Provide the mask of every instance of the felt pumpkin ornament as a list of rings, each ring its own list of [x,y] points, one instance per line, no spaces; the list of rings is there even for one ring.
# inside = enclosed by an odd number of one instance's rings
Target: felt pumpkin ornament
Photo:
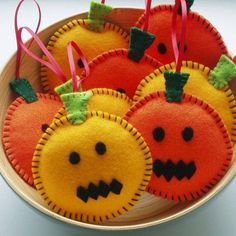
[[[70,77],[70,72],[69,65],[67,59],[66,45],[71,41],[75,41],[81,48],[89,61],[95,57],[106,51],[116,48],[128,48],[128,34],[124,30],[117,26],[112,24],[105,21],[106,16],[111,12],[112,8],[104,3],[98,3],[92,1],[88,15],[88,19],[75,19],[69,22],[56,31],[48,43],[47,47],[62,68],[65,73],[67,77]],[[46,67],[42,66],[41,72],[42,84],[46,92],[54,93],[54,88],[61,84],[61,81]],[[77,58],[78,63],[77,68],[77,74],[80,75],[83,70],[83,63],[81,62],[81,58]]]
[[[110,113],[111,114],[116,115],[121,117],[124,116],[129,109],[132,105],[133,103],[131,99],[130,99],[125,95],[116,91],[109,89],[103,88],[99,89],[93,89],[86,91],[91,94],[90,100],[88,102],[87,107],[88,111],[92,111],[96,110]],[[55,116],[55,118],[61,117],[66,115],[66,111],[64,107],[60,108],[60,109]]]
[[[95,223],[100,223],[121,215],[129,211],[131,207],[135,205],[149,182],[152,171],[152,159],[150,155],[149,149],[141,136],[134,127],[119,117],[106,113],[98,111],[87,112],[87,105],[91,95],[90,91],[65,94],[61,96],[68,114],[53,122],[42,137],[36,147],[32,164],[32,169],[36,188],[46,202],[49,208],[60,215],[79,221]]]
[[[130,42],[129,49],[117,49],[111,50],[100,55],[94,59],[89,63],[90,71],[89,77],[84,72],[81,77],[83,81],[82,86],[83,90],[87,90],[95,88],[109,88],[125,94],[131,98],[133,97],[138,84],[143,78],[155,70],[160,64],[154,59],[145,54],[145,50],[151,45],[155,38],[154,36],[147,32],[148,28],[148,18],[146,18],[147,23],[143,30],[136,27],[131,27]],[[146,12],[150,11],[151,1],[147,1]],[[86,75],[86,81],[84,78]]]
[[[167,88],[167,95],[163,92],[155,92],[147,96],[134,105],[124,118],[135,127],[142,134],[150,149],[153,160],[153,174],[149,185],[147,191],[158,196],[171,200],[180,201],[184,201],[196,199],[204,195],[220,181],[228,169],[231,163],[233,151],[231,141],[225,126],[217,112],[210,106],[206,103],[193,96],[184,94],[181,102],[173,100],[170,104],[168,99],[172,99],[174,93],[172,89]],[[166,74],[167,79],[169,74]]]
[[[103,88],[95,88],[97,89],[92,89],[88,91],[91,96],[88,102],[87,107],[88,111],[92,111],[94,110],[107,112],[114,115],[122,116],[125,114],[132,104],[132,100],[130,99],[124,94],[111,89]],[[78,45],[74,41],[68,42],[67,49],[68,55],[71,73],[74,83],[78,80],[80,85],[86,81],[90,75],[91,71],[88,63],[82,51]],[[71,93],[79,89],[76,83],[74,87],[71,80],[55,88],[55,92],[60,95]],[[73,52],[73,47],[81,58],[83,64],[85,68],[85,74],[82,80],[76,74],[76,69],[74,61]],[[64,108],[61,108],[58,112],[55,118],[62,115],[66,115],[66,112]]]
[[[182,31],[180,33],[179,42],[177,39],[177,30],[180,26],[178,20],[179,17],[175,6],[172,12],[173,16],[171,21],[173,26],[169,27],[172,29],[172,43],[174,55],[176,62],[164,66],[159,68],[151,74],[142,80],[137,88],[134,100],[136,102],[145,96],[155,91],[163,91],[165,88],[164,72],[167,70],[180,72],[181,71],[190,75],[188,82],[185,89],[185,92],[198,97],[206,102],[214,108],[219,113],[225,124],[231,136],[231,141],[236,142],[236,121],[235,123],[236,115],[236,104],[234,96],[228,85],[229,80],[235,75],[235,67],[234,63],[230,61],[230,59],[225,56],[221,57],[217,67],[212,71],[205,65],[189,61],[182,62],[183,58],[185,58],[184,53],[184,46],[188,38],[188,34],[186,34],[186,28],[191,26],[189,16],[191,13],[190,11],[186,17],[182,14],[181,16],[183,27]],[[191,27],[188,32],[195,31]],[[195,45],[192,49],[196,50]],[[180,56],[177,55],[180,50]],[[182,45],[182,49],[178,50]]]
[[[218,113],[209,105],[203,101],[191,95],[183,94],[183,89],[189,77],[189,74],[181,72],[181,58],[183,50],[184,34],[183,35],[180,51],[176,51],[176,71],[165,71],[164,75],[166,82],[166,93],[162,92],[155,92],[145,97],[132,107],[125,117],[126,120],[137,128],[141,133],[148,144],[153,158],[153,175],[148,187],[147,191],[161,197],[171,200],[184,201],[196,199],[207,193],[224,175],[228,169],[231,163],[233,152],[232,144],[226,128]],[[185,17],[187,14],[185,0],[177,0],[173,17],[175,19],[180,3],[183,16],[183,21],[182,28],[184,33],[186,25]],[[173,46],[177,44],[175,32],[173,33]]]
[[[195,12],[189,11],[193,1],[186,0],[188,7],[188,29],[186,37],[185,48],[183,59],[188,60],[194,61],[204,65],[212,69],[214,68],[219,60],[221,55],[224,54],[229,55],[228,51],[224,42],[220,34],[217,30],[207,19]],[[171,34],[171,29],[172,21],[171,23],[172,16],[174,9],[174,5],[160,5],[151,9],[150,16],[149,31],[156,36],[156,40],[152,45],[147,51],[149,55],[157,59],[164,64],[170,63],[174,61],[174,54],[172,49]],[[181,26],[181,12],[180,10],[177,19],[177,32],[180,36]],[[136,24],[137,27],[143,27],[145,20],[145,15],[142,15]]]
[[[192,95],[196,96],[210,105],[219,113],[225,124],[231,137],[231,139],[234,143],[236,140],[236,131],[235,133],[236,125],[236,105],[235,98],[230,88],[229,88],[227,80],[234,77],[228,74],[224,76],[219,72],[214,72],[218,69],[212,71],[207,67],[198,63],[190,61],[184,61],[182,64],[182,72],[189,73],[190,75],[188,82],[185,87],[185,92]],[[165,81],[164,74],[166,70],[170,71],[174,71],[176,67],[176,63],[172,63],[159,68],[140,82],[139,87],[138,85],[134,98],[135,103],[140,100],[147,95],[156,91],[165,91]],[[227,71],[235,75],[235,65],[231,63],[233,72],[229,70],[223,65],[221,70]],[[224,60],[228,61],[230,60],[223,55]],[[217,86],[223,83],[223,88]],[[213,84],[217,85],[214,88]],[[215,80],[220,82],[215,82]]]
[[[32,172],[31,167],[32,159],[35,147],[39,139],[48,126],[52,121],[55,114],[62,105],[62,103],[59,98],[52,95],[37,93],[34,92],[28,80],[20,78],[20,70],[22,47],[28,50],[23,44],[20,38],[22,28],[19,31],[17,24],[17,18],[19,9],[23,1],[21,1],[17,7],[15,19],[16,24],[15,25],[18,50],[17,49],[16,72],[16,79],[10,82],[11,89],[20,96],[13,101],[7,110],[4,122],[2,137],[3,144],[6,155],[11,164],[20,177],[30,185],[33,185]],[[36,3],[40,13],[39,5]],[[39,27],[39,23],[36,31],[36,33]]]

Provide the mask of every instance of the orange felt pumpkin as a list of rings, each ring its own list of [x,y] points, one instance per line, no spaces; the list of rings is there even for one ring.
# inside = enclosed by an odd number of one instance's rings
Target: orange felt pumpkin
[[[221,36],[217,30],[212,25],[209,21],[202,16],[197,13],[189,11],[188,15],[187,24],[187,30],[185,46],[185,51],[184,55],[183,60],[188,60],[195,61],[199,63],[209,67],[213,69],[219,60],[222,54],[229,54]],[[157,59],[164,64],[167,64],[175,61],[173,50],[172,51],[171,32],[172,18],[174,6],[172,5],[159,5],[150,10],[149,30],[152,34],[156,35],[156,39],[150,48],[146,52],[150,55]],[[179,39],[181,25],[181,15],[179,15],[177,19],[177,34]],[[137,27],[143,27],[145,20],[145,15],[140,17],[137,23],[136,22]]]
[[[37,100],[31,103],[27,103],[22,97],[18,97],[9,107],[7,111],[4,123],[3,132],[3,136],[2,136],[4,148],[7,156],[12,165],[16,171],[28,184],[33,185],[31,166],[34,150],[42,134],[47,128],[53,120],[55,114],[62,105],[62,103],[58,97],[52,95],[42,94],[37,94]]]
[[[136,89],[140,81],[151,72],[152,72],[160,65],[157,61],[150,56],[146,55],[138,62],[133,60],[128,57],[128,50],[124,49],[119,49],[106,52],[97,57],[88,64],[91,70],[90,75],[83,81],[82,86],[84,90],[88,90],[94,88],[109,88],[115,90],[119,92],[124,93],[131,98],[133,97]],[[82,80],[84,76],[83,73]]]
[[[153,158],[153,176],[147,189],[149,192],[167,199],[181,201],[192,200],[200,197],[211,189],[223,176],[229,167],[233,155],[232,145],[230,138],[224,124],[218,114],[209,105],[193,96],[184,94],[182,102],[178,103],[171,103],[167,102],[165,93],[161,92],[155,92],[144,98],[134,105],[127,114],[125,118],[131,124],[138,129],[148,144]]]
[[[48,49],[59,64],[68,78],[71,76],[70,71],[69,63],[67,58],[67,54],[66,45],[71,41],[75,41],[79,45],[81,49],[85,54],[88,61],[92,60],[93,58],[106,51],[116,48],[128,48],[128,34],[124,30],[117,26],[110,23],[105,23],[102,28],[100,32],[89,30],[89,20],[75,19],[58,29],[51,38],[47,46]],[[57,76],[46,67],[42,65],[41,72],[41,78],[43,87],[45,92],[49,92],[54,93],[54,88],[61,84],[61,82]],[[83,64],[80,59],[76,54],[77,62],[77,74],[80,75],[83,71]]]

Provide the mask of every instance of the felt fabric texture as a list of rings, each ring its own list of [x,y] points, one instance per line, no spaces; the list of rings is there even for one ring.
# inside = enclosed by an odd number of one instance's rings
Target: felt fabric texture
[[[61,98],[63,102],[67,112],[67,117],[71,124],[76,124],[74,125],[81,124],[86,120],[86,116],[87,106],[90,99],[93,95],[92,91],[85,91],[87,92],[82,92],[70,93],[61,95]]]
[[[27,103],[23,98],[19,97],[10,105],[8,109],[5,117],[3,131],[2,135],[3,145],[7,156],[10,162],[15,170],[29,185],[33,185],[31,166],[32,159],[35,147],[43,132],[44,127],[52,122],[55,114],[62,105],[62,102],[56,97],[51,95],[43,94],[37,94],[37,101],[31,103]]]
[[[104,4],[92,1],[91,0],[90,9],[88,15],[89,25],[88,23],[88,28],[91,30],[101,32],[103,28],[103,24],[105,23],[105,19],[109,14],[112,10],[112,7]]]
[[[62,84],[56,87],[55,88],[54,90],[56,94],[61,95],[69,93],[72,93],[73,91],[72,79],[69,80]],[[82,89],[80,85],[78,89],[81,93],[82,91]],[[79,83],[80,80],[80,77],[79,76],[76,77]]]
[[[70,41],[75,41],[79,45],[85,56],[88,61],[90,61],[97,56],[106,51],[116,48],[128,48],[128,44],[129,38],[127,33],[119,27],[115,25],[108,23],[104,23],[102,32],[97,32],[89,30],[88,27],[89,21],[80,19],[77,20],[75,19],[63,26],[51,37],[47,47],[57,62],[58,62],[68,79],[71,78],[71,74],[69,64],[66,47]],[[41,81],[45,92],[54,93],[54,88],[61,84],[61,81],[51,70],[44,66],[41,66]],[[83,72],[83,68],[78,64],[77,71],[77,75],[79,75]],[[80,60],[79,56],[75,52],[74,57],[75,59]],[[47,60],[46,56],[42,57]]]
[[[182,63],[182,73],[189,73],[190,75],[189,79],[184,89],[185,92],[195,96],[206,102],[213,107],[219,113],[225,124],[231,136],[231,140],[236,143],[236,104],[234,96],[232,92],[228,86],[224,87],[224,89],[218,90],[216,89],[209,83],[208,78],[211,71],[210,69],[200,64],[188,61]],[[165,91],[165,82],[163,73],[167,70],[171,71],[175,71],[175,63],[172,63],[159,68],[139,83],[136,93],[134,97],[134,102],[138,101],[143,97],[155,91]]]
[[[128,51],[128,57],[133,60],[137,62],[139,62],[143,57],[145,53],[145,50],[149,48],[151,46],[155,39],[155,35],[151,34],[150,33],[136,27],[131,27],[130,34],[130,43]]]
[[[139,83],[142,79],[157,68],[159,64],[156,60],[146,55],[142,59],[140,62],[136,62],[128,58],[128,50],[122,49],[117,50],[111,50],[102,54],[94,59],[89,63],[90,69],[90,74],[82,83],[82,88],[85,90],[96,88],[108,88],[119,91],[124,92],[128,97],[132,98]],[[85,75],[84,73],[80,76],[82,80]]]
[[[149,149],[141,136],[135,128],[119,117],[97,111],[86,113],[87,120],[80,125],[71,125],[64,116],[59,120],[55,120],[47,131],[42,137],[37,146],[34,155],[32,165],[35,186],[46,202],[51,210],[59,214],[72,219],[85,222],[100,223],[125,213],[133,206],[137,203],[141,195],[144,191],[150,179],[152,171],[152,160]],[[76,164],[71,164],[70,157],[75,151],[81,160]],[[102,143],[105,145],[107,151],[102,154],[97,152],[96,147]]]
[[[126,95],[110,89],[106,89],[105,88],[101,89],[92,89],[91,91],[93,95],[90,98],[87,105],[87,110],[90,111],[101,111],[109,113],[118,116],[123,117],[132,105],[132,100],[127,97]],[[61,108],[54,117],[57,119],[67,115],[65,108]]]
[[[188,13],[187,24],[186,43],[185,47],[186,49],[183,58],[184,60],[188,60],[195,61],[199,63],[209,67],[213,69],[219,60],[220,56],[223,54],[229,55],[228,51],[222,38],[218,31],[212,25],[209,21],[202,16],[197,13],[191,11]],[[172,5],[160,5],[151,9],[150,15],[149,26],[149,32],[155,35],[156,39],[150,48],[145,52],[164,64],[167,64],[175,61],[172,45],[171,35],[172,23],[172,18],[174,6]],[[181,15],[178,15],[177,22],[177,39],[180,39],[181,23]],[[142,28],[144,24],[145,20],[145,15],[142,15],[136,24],[137,27]],[[164,51],[158,49],[165,47]]]
[[[32,87],[29,81],[25,79],[19,78],[20,79],[16,79],[10,82],[10,86],[12,90],[20,96],[24,98],[28,103],[31,103],[37,101],[37,96]]]
[[[186,1],[188,12],[190,11],[192,6],[194,2],[194,0],[186,0]],[[182,12],[181,6],[180,6],[178,11],[181,16]]]
[[[209,82],[217,89],[221,89],[228,85],[228,84],[232,79],[236,77],[236,66],[234,62],[231,59],[224,55],[222,55],[219,61],[213,71],[210,73],[209,78]]]
[[[167,102],[180,102],[182,101],[183,89],[186,84],[186,83],[189,78],[189,74],[185,73],[181,73],[169,71],[165,71],[164,74],[166,90],[166,98]]]
[[[154,172],[147,190],[151,193],[170,200],[180,201],[184,201],[196,199],[207,193],[224,175],[228,169],[231,163],[233,152],[232,144],[226,128],[218,113],[214,109],[204,102],[193,96],[185,94],[181,103],[167,103],[165,92],[156,92],[147,96],[131,107],[130,111],[126,114],[125,119],[135,127],[142,134],[150,149],[153,158]],[[153,134],[153,130],[158,127],[163,129],[165,133],[164,137],[161,141],[157,142]],[[188,141],[185,133],[188,133]]]

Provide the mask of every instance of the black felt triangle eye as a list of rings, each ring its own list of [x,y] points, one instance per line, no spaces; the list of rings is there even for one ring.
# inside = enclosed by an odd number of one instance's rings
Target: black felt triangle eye
[[[163,128],[159,127],[158,127],[154,129],[152,135],[153,133],[153,138],[158,142],[164,141],[163,140],[165,137],[165,132]]]
[[[182,136],[184,140],[184,141],[188,142],[191,141],[194,136],[194,130],[190,127],[186,127],[182,132]]]

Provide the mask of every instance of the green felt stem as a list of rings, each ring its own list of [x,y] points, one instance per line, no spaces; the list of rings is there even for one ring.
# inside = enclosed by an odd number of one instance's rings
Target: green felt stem
[[[209,77],[208,81],[217,89],[221,89],[225,87],[233,78],[236,78],[236,66],[234,62],[231,59],[224,55],[222,55],[219,61],[216,66],[210,74]]]
[[[65,94],[61,95],[61,98],[63,102],[67,112],[67,117],[71,124],[76,125],[78,125],[84,123],[86,119],[86,116],[87,106],[90,99],[93,95],[92,91],[88,91],[84,92],[81,92]]]
[[[69,94],[67,93],[72,93],[73,91],[72,79],[69,80],[63,84],[60,85],[55,88],[54,90],[58,95]],[[77,76],[77,80],[79,81],[80,79],[81,78]],[[80,91],[82,91],[81,86],[80,84]]]
[[[104,23],[105,23],[105,19],[109,14],[112,10],[112,7],[107,5],[92,1],[90,5],[90,9],[88,15],[88,22],[89,20],[88,28],[93,31],[99,32],[102,31]]]
[[[139,62],[143,57],[146,49],[147,49],[151,46],[155,39],[155,35],[152,34],[148,32],[142,30],[136,27],[132,27],[130,33],[130,43],[128,51],[128,57],[133,60],[137,62]]]
[[[10,82],[10,88],[16,93],[20,96],[24,98],[26,102],[30,103],[34,102],[38,100],[37,96],[28,80],[19,78],[19,79],[14,80]]]
[[[180,102],[182,101],[183,93],[183,89],[188,80],[190,75],[187,73],[180,73],[168,71],[165,71],[164,73],[164,77],[166,81],[165,83],[166,87],[166,101],[169,102]]]

